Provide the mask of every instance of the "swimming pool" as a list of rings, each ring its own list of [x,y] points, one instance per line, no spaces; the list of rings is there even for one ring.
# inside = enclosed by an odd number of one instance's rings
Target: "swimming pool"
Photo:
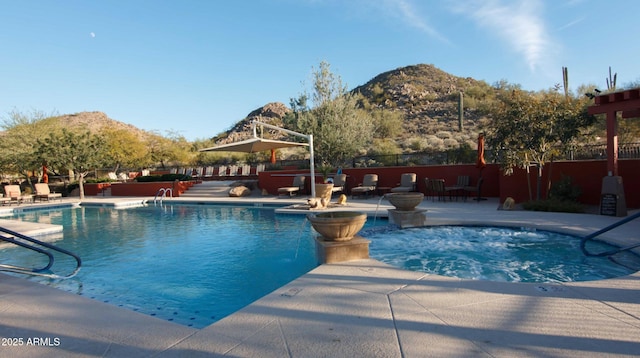
[[[31,279],[94,299],[193,327],[205,327],[302,275],[317,266],[313,236],[309,224],[305,223],[302,216],[275,214],[273,208],[262,209],[250,207],[169,205],[160,207],[151,206],[124,209],[85,207],[60,210],[43,210],[27,212],[15,216],[21,220],[64,225],[63,237],[54,243],[80,255],[83,261],[82,268],[76,277],[63,281],[38,278]],[[16,263],[39,262],[43,257],[27,250],[12,247],[0,249],[0,254]],[[73,261],[63,256],[56,256],[55,270],[62,273],[72,270]]]
[[[170,205],[120,209],[101,207],[29,211],[16,216],[21,220],[64,225],[63,239],[57,239],[56,244],[79,254],[83,260],[83,267],[76,278],[63,281],[35,278],[30,279],[97,300],[181,324],[201,328],[213,323],[302,275],[316,267],[314,233],[302,215],[275,214],[273,207],[264,208],[210,205]],[[458,241],[452,231],[445,231],[434,239],[423,236],[430,228],[396,230],[386,220],[369,220],[361,234],[371,240],[370,257],[405,269],[424,270],[428,262],[441,262],[438,270],[432,273],[458,277],[515,281],[511,278],[501,279],[497,273],[466,277],[464,271],[475,271],[477,266],[469,263],[460,256],[452,256],[448,249],[441,250],[449,255],[438,261],[428,251],[448,241],[454,245],[475,248],[474,252],[488,252],[503,246],[513,246],[513,243],[490,243],[486,238],[473,240],[465,244]],[[11,248],[0,248],[0,255],[23,265],[43,258],[28,251]],[[536,267],[528,263],[539,259],[528,259],[524,253],[510,257],[506,266],[519,269]],[[66,257],[56,257],[55,271],[72,271],[74,261]],[[571,255],[582,256],[578,247],[566,249]],[[629,270],[615,271],[612,276],[628,274]],[[604,259],[602,265],[615,266]],[[525,230],[523,236],[536,236]],[[528,248],[541,248],[535,244],[529,244]]]
[[[580,249],[580,239],[574,236],[527,228],[440,226],[398,230],[390,226],[386,228],[364,230],[360,234],[371,241],[370,248],[370,256],[388,264],[405,269],[467,279],[515,282],[564,282],[597,280],[628,275],[640,268],[639,258],[635,255],[627,253],[618,259],[626,261],[627,266],[622,266],[602,257],[585,257]],[[594,252],[602,252],[612,249],[609,245],[592,241],[588,244]]]

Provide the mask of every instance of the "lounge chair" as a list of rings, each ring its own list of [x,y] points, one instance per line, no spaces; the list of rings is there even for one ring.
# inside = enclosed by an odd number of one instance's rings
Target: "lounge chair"
[[[0,203],[3,207],[6,204],[10,204],[12,199],[9,197],[4,196],[0,196]]]
[[[333,188],[332,189],[332,194],[337,193],[344,193],[345,191],[346,181],[347,175],[345,174],[337,174],[334,178],[333,184],[334,184]]]
[[[41,201],[45,200],[47,201],[55,199],[61,200],[63,194],[59,193],[51,193],[50,190],[49,185],[46,183],[36,183],[34,186],[36,191],[35,198],[36,199]]]
[[[217,177],[221,178],[225,178],[227,175],[227,166],[221,165],[218,168],[218,172]]]
[[[358,186],[351,189],[351,193],[352,197],[356,195],[363,195],[367,196],[373,193],[377,190],[378,178],[378,174],[366,174],[363,179],[363,183]]]
[[[305,181],[306,177],[301,175],[298,175],[294,178],[292,186],[278,188],[278,194],[281,195],[288,195],[291,197],[297,195],[299,191],[303,190],[304,188]]]
[[[415,191],[416,187],[416,177],[417,177],[415,173],[405,173],[401,175],[401,181],[399,185],[400,186],[395,187],[390,190],[392,192],[411,192]]]
[[[22,194],[21,189],[19,185],[5,185],[4,189],[6,197],[10,198],[9,204],[11,205],[14,201],[18,205],[25,202],[33,201],[33,195]]]

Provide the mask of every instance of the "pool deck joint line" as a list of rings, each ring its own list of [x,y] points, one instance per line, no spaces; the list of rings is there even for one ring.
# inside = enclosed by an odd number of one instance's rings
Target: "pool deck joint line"
[[[640,349],[640,274],[596,281],[563,283],[511,283],[457,279],[398,269],[372,259],[364,259],[349,262],[322,265],[231,315],[203,329],[195,329],[100,302],[32,282],[23,278],[0,274],[0,356],[13,357],[89,356],[116,357],[195,357],[201,356],[259,357],[430,357],[484,356],[489,357],[567,357],[636,356]],[[543,213],[519,211],[497,211],[498,201],[490,200],[483,202],[434,202],[426,198],[420,207],[428,210],[427,219],[430,224],[484,224],[532,227],[566,233],[585,235],[619,220],[614,217],[586,214]],[[640,223],[634,221],[605,234],[607,241],[620,244],[639,242]],[[378,208],[378,199],[350,200],[347,209],[360,210],[376,216],[376,211],[391,208],[384,200]],[[127,205],[141,198],[88,198],[95,205]],[[179,203],[238,203],[240,198],[184,198]],[[246,203],[262,200],[265,204],[302,202],[304,198],[291,199],[251,198]]]

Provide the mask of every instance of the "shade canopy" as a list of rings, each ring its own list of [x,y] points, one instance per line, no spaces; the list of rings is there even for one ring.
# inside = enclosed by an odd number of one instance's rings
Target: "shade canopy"
[[[311,192],[312,197],[315,197],[315,173],[313,135],[311,134],[307,135],[261,122],[256,120],[252,121],[253,138],[238,142],[208,148],[200,149],[199,152],[213,151],[236,152],[241,152],[252,153],[281,148],[300,146],[307,146],[309,149],[310,156]],[[303,138],[309,143],[299,143],[265,139],[257,136],[257,126],[265,127]]]
[[[245,140],[213,147],[198,150],[201,152],[213,151],[236,152],[252,153],[265,151],[273,149],[300,146],[307,146],[310,144],[304,143],[291,142],[259,138],[256,137]]]

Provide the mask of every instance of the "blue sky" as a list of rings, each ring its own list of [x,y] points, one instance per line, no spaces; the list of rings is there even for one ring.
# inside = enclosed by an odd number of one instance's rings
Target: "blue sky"
[[[255,0],[251,1],[185,0],[118,0],[100,1],[0,0],[0,117],[5,118],[10,111],[69,114],[85,111],[103,111],[111,118],[165,135],[169,131],[175,131],[190,140],[208,138],[228,129],[256,108],[277,101],[287,104],[308,87],[312,69],[325,60],[350,89],[363,84],[382,72],[420,63],[431,64],[453,75],[483,80],[491,84],[503,79],[529,90],[547,89],[562,81],[562,66],[568,67],[570,87],[589,83],[605,89],[609,66],[617,73],[619,86],[640,80],[637,16],[640,12],[640,1],[630,0],[456,0]]]

